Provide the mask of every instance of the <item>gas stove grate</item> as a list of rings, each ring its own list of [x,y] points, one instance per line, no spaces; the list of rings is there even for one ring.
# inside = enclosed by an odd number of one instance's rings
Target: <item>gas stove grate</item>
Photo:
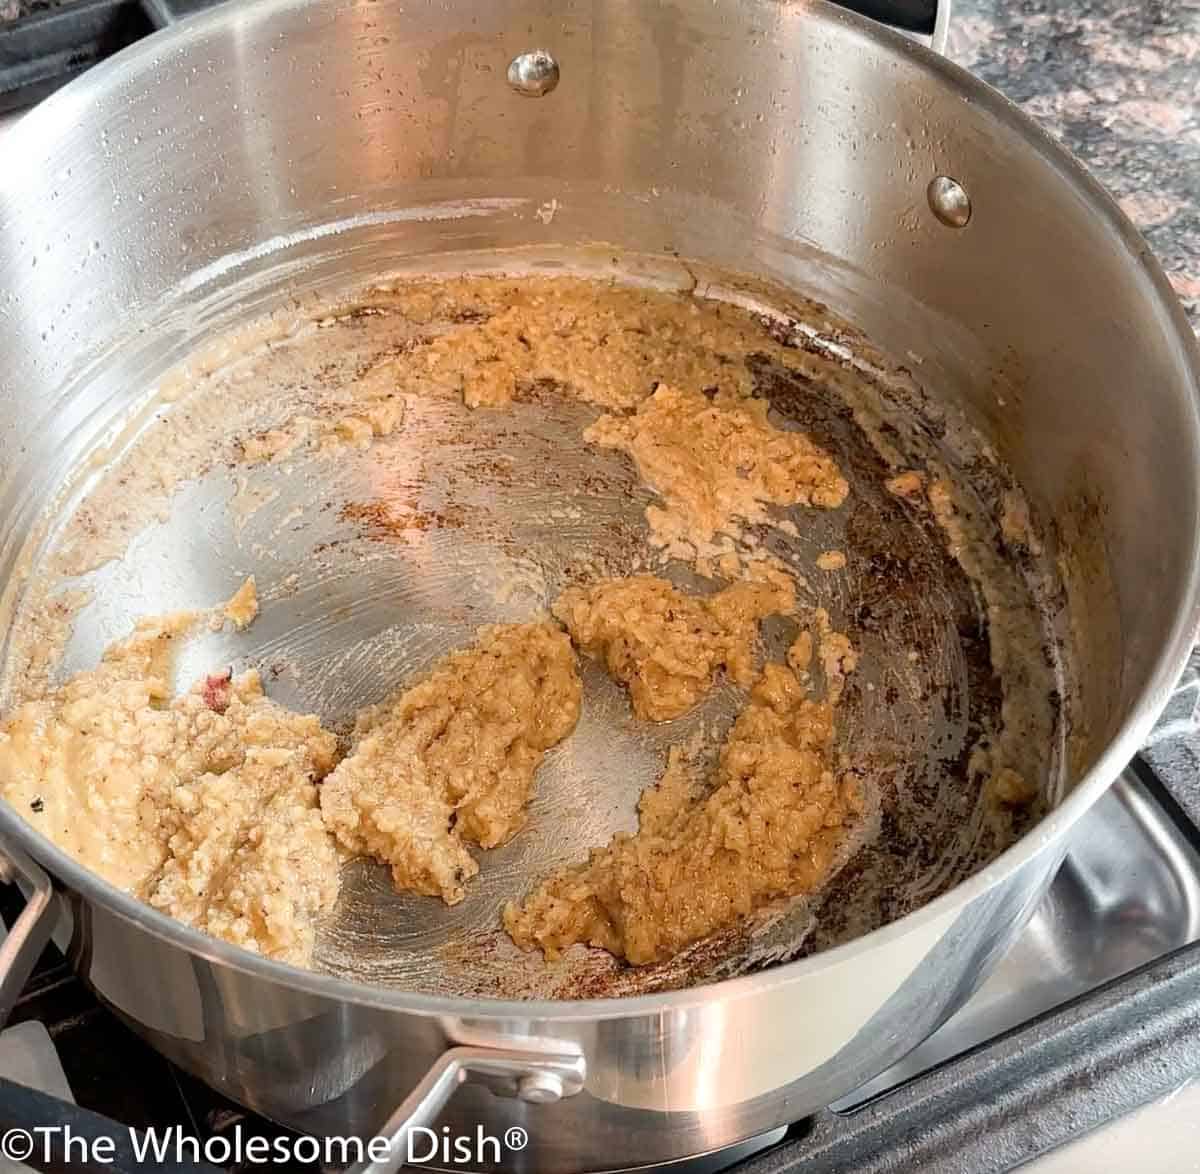
[[[139,0],[74,0],[59,7],[42,9],[0,24],[0,113],[15,110],[35,103],[93,65],[153,31],[154,27]]]
[[[0,0],[0,115],[33,105],[82,72],[168,23],[212,5],[215,0],[62,0],[54,2],[19,0]]]

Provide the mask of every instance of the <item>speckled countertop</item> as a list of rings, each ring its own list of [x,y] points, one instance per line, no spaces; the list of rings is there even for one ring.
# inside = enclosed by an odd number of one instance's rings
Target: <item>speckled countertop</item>
[[[1195,327],[1200,331],[1200,0],[953,0],[948,55],[1005,94],[1067,146],[1117,198],[1164,266]]]

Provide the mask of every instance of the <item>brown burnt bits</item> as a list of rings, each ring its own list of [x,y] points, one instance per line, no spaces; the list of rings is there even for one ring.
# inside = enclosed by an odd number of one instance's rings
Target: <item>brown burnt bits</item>
[[[1000,726],[1003,688],[992,661],[986,612],[978,586],[948,550],[946,539],[929,511],[890,494],[883,483],[894,473],[834,386],[758,357],[750,358],[756,393],[770,400],[774,414],[804,430],[834,457],[851,486],[841,540],[852,570],[842,577],[844,595],[838,624],[861,654],[861,664],[876,677],[874,697],[867,697],[863,680],[851,677],[841,710],[860,730],[848,732],[854,765],[879,792],[879,833],[856,853],[818,897],[816,926],[797,952],[800,956],[838,944],[900,917],[951,888],[1004,848],[1017,834],[982,824],[978,781],[969,777],[968,760],[979,738]],[[932,717],[924,755],[914,756],[886,729],[890,711],[904,703]],[[943,420],[914,421],[916,435],[934,445],[946,431]],[[902,682],[917,676],[920,690],[914,698]],[[898,430],[881,428],[885,442],[899,440]],[[911,402],[900,406],[906,428]],[[877,385],[882,396],[893,390]]]
[[[340,507],[338,514],[340,520],[355,525],[365,537],[383,541],[396,540],[403,541],[411,539],[414,534],[443,529],[460,529],[467,524],[467,512],[463,506],[452,502],[436,509],[422,508],[414,496],[406,500],[385,501],[381,499],[365,502],[347,502]]]

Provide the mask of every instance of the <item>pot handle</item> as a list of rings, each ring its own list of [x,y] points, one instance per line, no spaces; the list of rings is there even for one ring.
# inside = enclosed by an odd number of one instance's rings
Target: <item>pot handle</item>
[[[432,1127],[456,1089],[464,1083],[482,1083],[495,1095],[515,1097],[529,1103],[553,1103],[582,1091],[586,1069],[585,1058],[579,1054],[551,1054],[459,1045],[445,1051],[377,1133],[386,1143],[377,1159],[373,1153],[367,1161],[351,1167],[345,1174],[394,1174],[407,1162],[409,1141],[417,1129]]]
[[[907,33],[929,38],[931,46],[938,53],[945,53],[949,23],[951,0],[834,0],[840,6]]]
[[[0,850],[0,882],[13,883],[19,879],[25,881],[32,891],[23,909],[0,946],[0,1028],[6,1023],[37,962],[50,939],[57,917],[53,887],[49,875],[21,849],[11,845],[4,845]]]

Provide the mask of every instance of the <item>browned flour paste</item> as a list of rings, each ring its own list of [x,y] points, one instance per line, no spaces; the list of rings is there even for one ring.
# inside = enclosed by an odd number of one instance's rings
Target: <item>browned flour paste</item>
[[[338,854],[321,818],[316,785],[334,765],[337,739],[315,717],[291,712],[266,698],[257,672],[210,677],[176,698],[169,691],[172,646],[199,618],[187,614],[142,622],[129,638],[109,648],[96,670],[79,674],[47,697],[22,703],[0,727],[0,791],[35,827],[105,879],[185,923],[268,956],[304,965],[312,954],[315,918],[332,910],[338,890]]]
[[[360,715],[352,752],[337,765],[337,740],[314,716],[295,713],[265,698],[258,673],[212,675],[173,699],[169,687],[171,648],[200,618],[184,614],[142,622],[131,637],[107,650],[97,670],[79,674],[47,697],[22,704],[0,727],[0,791],[38,829],[106,879],[188,924],[268,956],[304,965],[312,955],[316,919],[332,910],[339,888],[339,845],[390,862],[397,886],[456,902],[478,867],[463,842],[494,848],[519,830],[541,756],[571,731],[579,714],[580,684],[568,638],[552,624],[496,626],[482,631],[477,645],[444,658],[422,682]],[[232,600],[234,613],[246,600],[245,587]]]
[[[689,597],[664,580],[651,576],[635,576],[567,590],[555,602],[553,611],[582,650],[602,658],[611,674],[628,687],[635,715],[650,721],[672,720],[692,708],[711,688],[715,670],[723,668],[731,680],[747,688],[753,681],[758,621],[768,615],[789,612],[795,607],[792,590],[769,583],[739,582],[708,598]]]
[[[508,841],[524,824],[535,772],[545,753],[573,730],[580,712],[581,686],[569,640],[554,624],[501,625],[483,630],[475,647],[447,656],[422,683],[358,716],[353,749],[322,785],[320,799],[325,821],[346,849],[390,863],[396,887],[437,896],[453,905],[464,897],[463,885],[480,867],[464,846],[467,841],[488,849]]]
[[[634,716],[651,722],[678,718],[702,700],[720,675],[750,692],[707,777],[679,746],[671,751],[662,779],[640,799],[640,827],[541,883],[502,916],[514,941],[552,956],[581,942],[639,964],[660,961],[782,896],[809,893],[827,879],[862,810],[861,783],[833,753],[837,703],[857,654],[818,608],[782,663],[758,664],[759,621],[796,612],[796,578],[769,554],[745,561],[720,544],[749,526],[774,525],[772,507],[839,508],[849,488],[835,461],[806,435],[774,426],[745,361],[756,354],[816,377],[818,359],[775,341],[749,313],[723,303],[575,278],[463,278],[400,284],[377,295],[403,310],[410,328],[393,356],[357,374],[352,393],[308,411],[284,411],[226,442],[229,459],[245,463],[285,461],[298,452],[368,447],[402,427],[411,397],[455,394],[471,407],[501,410],[546,382],[603,411],[584,435],[589,443],[623,451],[658,499],[645,513],[650,541],[715,579],[738,580],[709,595],[691,595],[650,574],[591,580],[562,592],[548,617],[482,629],[473,644],[442,659],[414,684],[360,714],[344,751],[316,717],[292,712],[266,698],[258,674],[214,675],[174,698],[168,685],[171,648],[200,618],[192,614],[145,621],[94,668],[55,688],[39,686],[0,723],[0,793],[51,839],[106,879],[191,926],[300,966],[310,962],[316,928],[337,900],[339,866],[347,854],[367,855],[389,864],[396,886],[456,903],[480,864],[467,845],[491,849],[520,832],[542,757],[574,730],[583,700],[573,647],[599,660],[627,688]],[[76,574],[112,555],[184,479],[233,400],[255,394],[254,360],[224,388],[231,401],[193,404],[178,426],[153,430],[85,508],[58,561],[62,574]],[[253,578],[210,621],[246,627],[259,611]],[[897,496],[920,496],[925,475],[910,471],[889,484]],[[320,363],[320,334],[298,343],[292,364]],[[827,551],[817,565],[832,574],[846,565],[841,551]],[[1010,797],[1023,790],[1020,776],[1009,770],[997,787]],[[812,696],[809,668],[822,668],[824,695]],[[94,521],[108,515],[122,522],[106,530]],[[1014,506],[1010,526],[1028,526]]]
[[[549,958],[580,942],[605,949],[636,964],[658,962],[778,897],[810,892],[826,878],[839,846],[862,803],[857,779],[836,769],[833,752],[834,712],[830,703],[812,700],[792,669],[768,663],[722,746],[716,776],[706,796],[690,776],[682,755],[674,752],[659,786],[643,794],[638,833],[618,836],[606,847],[593,852],[589,862],[551,877],[520,905],[509,905],[504,914],[505,926],[518,945],[541,948]]]

